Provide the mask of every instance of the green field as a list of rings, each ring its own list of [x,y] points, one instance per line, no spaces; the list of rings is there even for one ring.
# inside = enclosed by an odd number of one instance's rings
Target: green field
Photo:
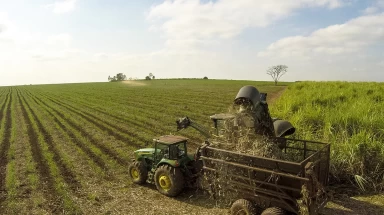
[[[367,190],[382,191],[384,187],[384,111],[384,84],[380,83],[359,83],[337,82],[306,82],[304,83],[297,83],[288,87],[283,96],[272,106],[271,111],[273,115],[289,120],[297,127],[297,131],[294,137],[301,139],[309,139],[332,143],[331,160],[332,182],[337,184],[344,183],[350,183],[355,184],[362,190]]]
[[[175,120],[185,115],[209,125],[208,116],[217,112],[226,111],[241,86],[251,84],[259,85],[261,90],[276,93],[283,87],[270,87],[268,83],[262,83],[235,81],[186,80],[171,80],[146,82],[103,83],[0,87],[1,150],[0,170],[1,211],[12,214],[32,212],[37,214],[66,212],[71,213],[103,213],[109,211],[107,204],[113,200],[117,201],[116,196],[130,185],[127,172],[127,167],[133,157],[133,151],[152,144],[152,139],[157,136],[176,132]],[[201,144],[202,136],[191,130],[183,134],[191,138],[193,145]]]
[[[132,184],[128,178],[127,168],[135,149],[151,145],[153,137],[176,132],[175,119],[186,115],[207,127],[211,126],[209,116],[216,113],[226,112],[241,87],[245,85],[254,85],[262,92],[267,92],[272,115],[291,120],[297,130],[297,137],[332,142],[332,172],[335,179],[354,183],[355,178],[364,181],[364,188],[380,190],[383,184],[383,152],[382,142],[383,126],[382,99],[384,85],[378,84],[317,83],[282,83],[278,87],[269,82],[206,80],[155,80],[153,81],[130,81],[122,83],[97,83],[0,87],[0,214],[77,214],[144,214],[144,210],[151,214],[222,214],[227,212],[228,205],[219,204],[192,191],[186,193],[175,199],[165,197],[159,194],[153,186],[142,187]],[[179,133],[190,138],[193,146],[199,145],[204,138],[191,128]],[[381,210],[371,206],[366,211],[372,214]],[[384,206],[380,197],[375,205]],[[369,158],[372,162],[364,163]]]

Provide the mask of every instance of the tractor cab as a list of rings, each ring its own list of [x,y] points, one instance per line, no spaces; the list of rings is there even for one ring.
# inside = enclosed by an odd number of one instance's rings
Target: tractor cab
[[[163,163],[166,163],[172,166],[176,167],[180,165],[184,161],[189,160],[187,153],[187,146],[188,138],[180,136],[170,135],[166,135],[160,137],[156,139],[154,139],[155,146],[154,157],[154,164],[157,166]]]

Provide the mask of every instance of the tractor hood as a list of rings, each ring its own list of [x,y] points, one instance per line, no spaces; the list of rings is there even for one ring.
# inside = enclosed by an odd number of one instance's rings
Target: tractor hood
[[[148,158],[152,156],[154,154],[155,150],[155,148],[145,148],[137,150],[134,152],[136,159],[139,159],[141,157],[148,157]]]
[[[144,154],[149,153],[153,154],[155,152],[155,148],[145,148],[137,150],[136,149],[135,153]]]

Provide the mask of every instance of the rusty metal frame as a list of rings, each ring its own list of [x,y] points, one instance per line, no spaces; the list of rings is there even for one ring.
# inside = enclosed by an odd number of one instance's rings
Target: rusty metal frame
[[[286,191],[300,192],[302,190],[295,187],[290,187],[278,184],[267,181],[256,180],[254,174],[251,178],[251,175],[259,172],[278,176],[278,178],[283,177],[298,181],[303,185],[305,184],[309,185],[314,183],[311,177],[306,174],[306,166],[310,164],[318,166],[318,171],[316,172],[318,179],[325,179],[320,182],[326,186],[329,173],[330,153],[330,144],[316,141],[310,141],[297,139],[276,137],[276,139],[282,139],[304,144],[302,148],[288,146],[284,149],[289,148],[303,151],[304,157],[301,162],[294,162],[257,156],[241,154],[241,153],[220,149],[206,145],[201,148],[201,158],[203,162],[203,170],[214,172],[215,175],[222,174],[229,176],[230,187],[229,189],[242,192],[250,197],[263,199],[279,203],[285,206],[283,207],[292,212],[298,213],[299,208],[297,207],[296,198],[292,197]],[[242,163],[237,163],[237,160],[233,161],[229,161],[215,158],[216,153],[221,154],[221,153],[239,156],[247,156],[254,159],[250,160],[267,161],[263,163],[264,166],[272,165],[269,170],[267,167],[258,167],[245,165]],[[234,168],[241,168],[244,170],[248,177],[245,177],[240,175],[228,174],[228,166],[232,166]],[[281,164],[285,164],[285,169],[294,168],[297,174],[288,173],[280,170]],[[210,163],[215,165],[219,164],[226,167],[222,170],[208,167]],[[317,144],[321,147],[318,150],[308,149],[308,143],[313,144]],[[211,157],[206,153],[207,148],[213,154]],[[316,210],[323,207],[324,203],[320,205],[316,205]],[[319,164],[322,167],[325,171],[321,173]],[[270,169],[274,167],[278,169]],[[276,187],[272,189],[272,191],[270,187]],[[308,155],[308,152],[313,152]],[[324,155],[328,156],[325,159]],[[247,174],[245,170],[249,173]]]

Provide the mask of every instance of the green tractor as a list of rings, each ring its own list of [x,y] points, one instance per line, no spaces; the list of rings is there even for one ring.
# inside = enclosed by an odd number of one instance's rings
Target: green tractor
[[[202,167],[202,163],[195,154],[188,154],[187,147],[188,143],[188,139],[182,136],[166,135],[158,138],[159,139],[154,139],[155,148],[147,148],[136,150],[134,153],[135,158],[129,168],[129,174],[133,182],[137,184],[151,183],[156,185],[159,192],[167,196],[172,197],[177,196],[186,187],[191,187],[195,185],[200,175]]]

